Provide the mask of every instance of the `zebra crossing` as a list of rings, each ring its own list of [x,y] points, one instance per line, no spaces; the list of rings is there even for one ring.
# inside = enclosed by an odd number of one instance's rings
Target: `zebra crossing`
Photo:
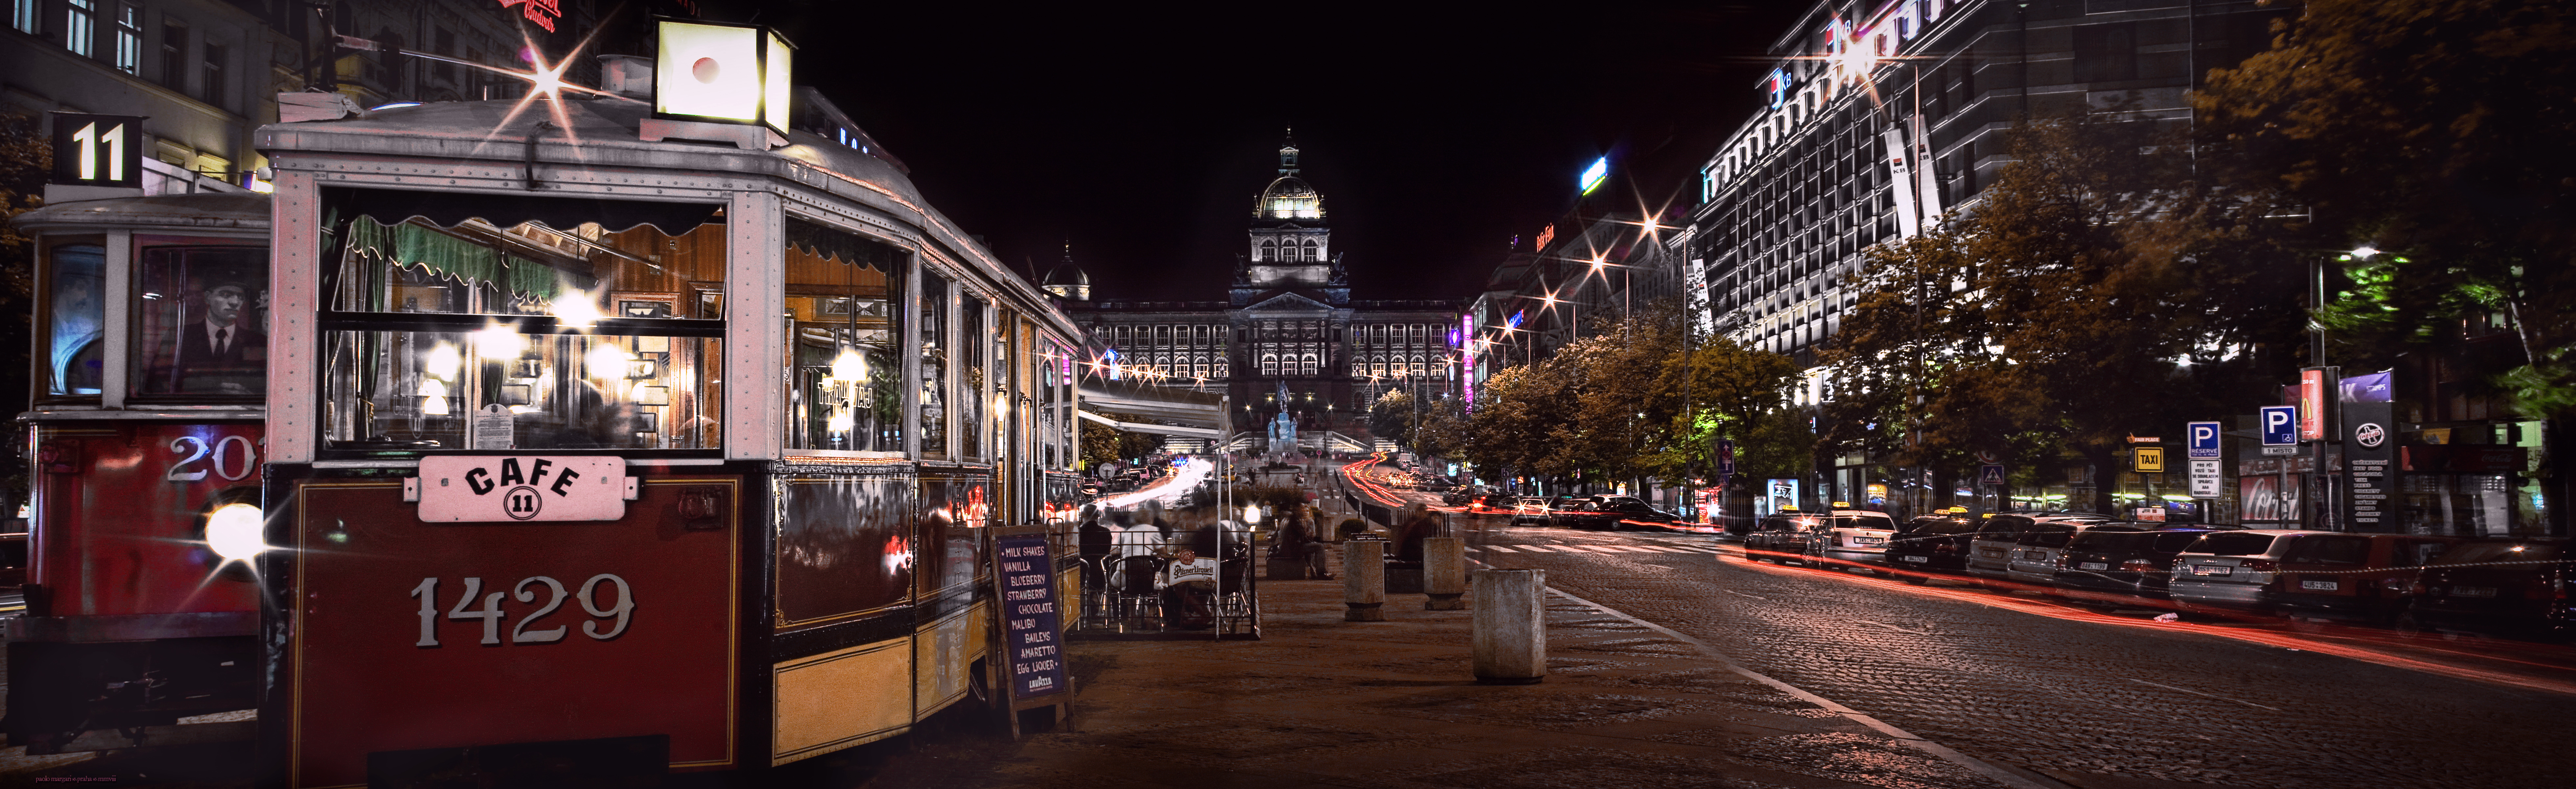
[[[1713,554],[1721,552],[1719,545],[1707,543],[1683,543],[1679,544],[1487,544],[1473,547],[1504,553],[1647,553],[1683,554]]]

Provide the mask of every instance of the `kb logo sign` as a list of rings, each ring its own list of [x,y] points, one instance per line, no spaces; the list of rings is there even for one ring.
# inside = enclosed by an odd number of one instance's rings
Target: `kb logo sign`
[[[407,490],[416,491],[423,522],[583,521],[617,520],[625,517],[625,502],[635,497],[635,482],[625,475],[624,459],[609,457],[518,456],[437,456],[422,458],[419,477],[406,483]]]

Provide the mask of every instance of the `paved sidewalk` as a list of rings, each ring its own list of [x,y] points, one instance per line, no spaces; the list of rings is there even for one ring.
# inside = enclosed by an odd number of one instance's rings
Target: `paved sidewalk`
[[[1691,645],[1560,597],[1548,606],[1551,677],[1536,686],[1486,686],[1471,679],[1471,611],[1423,611],[1421,595],[1389,595],[1386,623],[1344,623],[1340,581],[1263,582],[1264,640],[1075,641],[1070,651],[1081,694],[1071,729],[1032,735],[975,783],[1002,787],[1605,787],[1993,787],[1992,780],[1728,669]]]

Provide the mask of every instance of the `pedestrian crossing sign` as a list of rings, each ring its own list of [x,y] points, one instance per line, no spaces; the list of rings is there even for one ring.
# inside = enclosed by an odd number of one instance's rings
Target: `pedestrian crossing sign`
[[[2005,485],[2004,467],[1999,464],[1983,464],[1978,479],[1978,485]]]

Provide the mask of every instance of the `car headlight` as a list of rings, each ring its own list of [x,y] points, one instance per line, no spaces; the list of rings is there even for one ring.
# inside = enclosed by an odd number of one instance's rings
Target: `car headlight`
[[[234,503],[221,506],[208,515],[206,530],[206,541],[209,548],[224,559],[246,563],[268,548],[264,541],[264,515],[258,506],[245,503]]]

